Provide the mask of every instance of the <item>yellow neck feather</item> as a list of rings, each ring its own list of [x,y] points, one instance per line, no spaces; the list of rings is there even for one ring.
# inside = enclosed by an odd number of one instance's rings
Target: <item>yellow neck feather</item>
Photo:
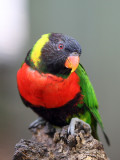
[[[40,61],[41,51],[44,46],[48,41],[49,43],[49,38],[50,34],[43,34],[45,35],[41,35],[43,36],[37,41],[32,50],[31,54],[30,58],[31,56],[31,60],[34,64],[36,68],[39,62],[40,64]]]

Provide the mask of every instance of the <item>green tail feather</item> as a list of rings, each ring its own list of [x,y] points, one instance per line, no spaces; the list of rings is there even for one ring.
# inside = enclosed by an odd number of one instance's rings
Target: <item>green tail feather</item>
[[[103,131],[104,136],[106,141],[109,146],[110,146],[110,141],[106,133]]]
[[[110,141],[107,135],[104,130],[103,124],[98,110],[93,110],[89,108],[92,114],[100,126],[102,130],[104,137],[108,145],[110,145]]]

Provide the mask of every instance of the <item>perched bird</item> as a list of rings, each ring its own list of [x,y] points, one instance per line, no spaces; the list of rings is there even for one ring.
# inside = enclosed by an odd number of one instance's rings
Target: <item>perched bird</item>
[[[23,64],[17,73],[17,83],[19,92],[21,97],[24,104],[29,107],[41,117],[43,117],[38,120],[32,124],[33,126],[37,123],[44,122],[44,120],[49,122],[50,124],[61,127],[70,123],[69,130],[73,135],[76,121],[78,121],[89,124],[91,127],[93,137],[98,139],[97,130],[97,123],[99,124],[102,130],[106,140],[109,145],[109,140],[106,134],[105,134],[103,125],[98,109],[98,104],[95,93],[93,87],[85,70],[80,63],[81,47],[77,41],[73,38],[69,37],[69,36],[58,33],[51,33],[49,34],[45,34],[37,41],[33,47],[28,53]]]

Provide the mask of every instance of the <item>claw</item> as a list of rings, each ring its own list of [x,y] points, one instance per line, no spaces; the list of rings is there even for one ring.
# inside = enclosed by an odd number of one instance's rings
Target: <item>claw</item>
[[[91,134],[91,129],[90,125],[82,120],[81,120],[78,118],[72,118],[70,124],[68,128],[68,134],[74,135],[75,133],[75,127],[77,122],[81,123],[80,124],[80,128],[82,131],[82,129],[86,131],[86,132],[89,131],[90,131]]]
[[[46,123],[46,121],[41,117],[40,117],[34,121],[29,125],[29,129],[31,129],[35,128],[40,125],[45,125]]]

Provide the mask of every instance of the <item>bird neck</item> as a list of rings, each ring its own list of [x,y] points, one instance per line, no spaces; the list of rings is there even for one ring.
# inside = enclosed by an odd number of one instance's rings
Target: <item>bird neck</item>
[[[65,79],[68,78],[71,72],[71,70],[64,67],[58,66],[54,66],[54,64],[50,63],[52,64],[46,65],[41,59],[41,63],[39,65],[38,69],[37,69],[39,73],[49,74],[47,73],[54,75],[58,77],[61,77]]]
[[[41,58],[41,60],[39,64],[40,65],[35,66],[35,63],[34,65],[33,60],[32,62],[29,55],[31,52],[31,50],[30,50],[27,55],[25,61],[25,63],[31,67],[32,69],[36,70],[41,74],[42,73],[47,74],[48,73],[54,75],[58,77],[61,77],[65,79],[68,78],[71,73],[71,70],[66,68],[58,67],[60,66],[55,66],[52,64],[46,65],[42,60]]]

